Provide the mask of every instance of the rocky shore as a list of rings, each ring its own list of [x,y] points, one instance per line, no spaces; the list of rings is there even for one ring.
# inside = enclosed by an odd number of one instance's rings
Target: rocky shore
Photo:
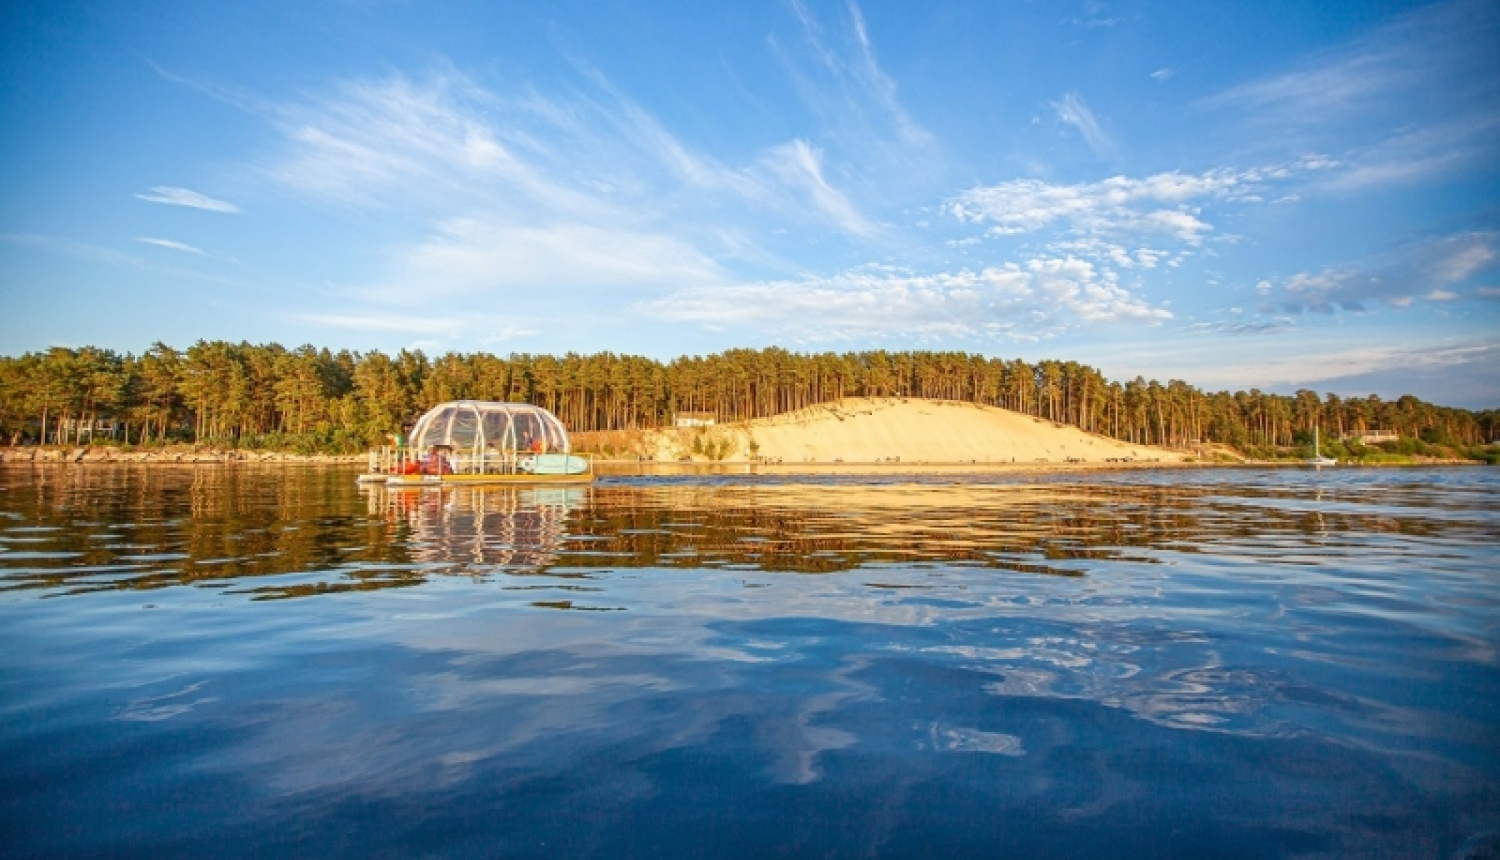
[[[302,463],[315,464],[360,463],[365,461],[365,454],[343,455],[302,455],[284,452],[239,450],[187,445],[131,449],[102,446],[36,446],[0,447],[0,463],[10,464],[29,463],[43,464],[92,463],[226,464],[237,463]]]

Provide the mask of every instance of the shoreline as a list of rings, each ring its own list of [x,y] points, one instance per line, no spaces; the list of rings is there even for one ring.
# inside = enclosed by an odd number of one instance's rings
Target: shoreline
[[[1096,472],[1153,469],[1208,469],[1316,468],[1300,460],[1184,460],[1150,459],[1115,462],[1085,461],[1017,461],[941,460],[790,462],[771,463],[740,460],[695,460],[690,462],[596,457],[594,463],[599,476],[660,475],[899,475],[1045,472]],[[183,447],[142,450],[125,450],[108,446],[30,446],[13,448],[0,446],[0,465],[13,466],[127,465],[131,466],[254,465],[299,466],[361,466],[367,461],[367,453],[341,455]],[[1389,468],[1486,466],[1484,461],[1425,458],[1417,458],[1410,462],[1371,462],[1347,461],[1330,468]]]
[[[796,475],[800,474],[889,475],[1014,473],[1031,472],[1096,472],[1195,469],[1255,469],[1312,468],[1340,469],[1487,466],[1483,461],[1434,459],[1402,463],[1342,462],[1332,467],[1316,467],[1297,460],[1193,461],[1079,462],[944,462],[938,461],[887,463],[870,462],[765,464],[740,461],[679,463],[657,461],[595,460],[596,473],[602,475]]]
[[[68,465],[73,464],[136,464],[169,465],[260,463],[299,464],[349,464],[366,462],[367,454],[336,455],[324,454],[303,455],[290,452],[223,449],[206,446],[173,446],[160,448],[132,449],[102,445],[98,446],[25,446],[0,448],[0,464]]]

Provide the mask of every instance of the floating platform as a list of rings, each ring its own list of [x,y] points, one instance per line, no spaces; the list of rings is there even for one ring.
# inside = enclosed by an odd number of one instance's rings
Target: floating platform
[[[545,409],[529,404],[482,401],[453,401],[439,404],[418,419],[409,445],[399,443],[370,452],[368,470],[359,476],[359,482],[383,482],[388,485],[414,487],[494,485],[574,485],[591,483],[595,477],[591,458],[570,453],[569,438],[561,422]]]
[[[526,486],[585,485],[593,482],[595,475],[591,472],[579,474],[532,474],[528,473],[508,474],[487,474],[401,475],[381,476],[375,475],[361,476],[360,480],[383,480],[387,486],[396,487],[469,486],[484,485],[522,485]]]

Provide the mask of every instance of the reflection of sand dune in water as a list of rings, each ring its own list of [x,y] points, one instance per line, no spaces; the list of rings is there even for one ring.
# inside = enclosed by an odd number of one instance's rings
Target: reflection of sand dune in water
[[[957,516],[972,516],[982,512],[1009,513],[1022,508],[1054,513],[1065,508],[1076,512],[1082,503],[1111,504],[1122,497],[1136,501],[1148,497],[1138,488],[1124,491],[1111,487],[1009,482],[988,484],[914,480],[909,482],[867,483],[771,483],[734,485],[684,483],[626,487],[616,486],[599,487],[597,491],[613,503],[649,508],[698,509],[709,511],[729,505],[736,509],[772,511],[796,516],[834,512],[856,521],[864,513],[871,514],[870,528],[901,521],[905,512],[913,513],[912,524],[924,525],[935,515],[949,510]]]
[[[748,459],[752,452],[762,458],[787,462],[888,462],[898,457],[902,463],[932,462],[1025,463],[1047,462],[1178,461],[1184,456],[1180,452],[1126,443],[1008,410],[956,401],[887,398],[881,399],[850,398],[765,419],[701,429],[677,429],[659,432],[654,439],[656,460],[674,460],[691,455],[703,460],[702,450],[717,443],[719,459]],[[695,436],[700,450],[692,450]]]
[[[770,571],[826,573],[885,563],[945,562],[1035,574],[1081,576],[1104,559],[1153,563],[1157,560],[1132,548],[1153,547],[1200,534],[1172,514],[1182,503],[1129,488],[1002,484],[965,486],[949,482],[903,481],[861,485],[850,482],[812,484],[778,483],[706,484],[676,483],[651,486],[600,485],[592,489],[594,522],[575,524],[576,531],[598,537],[590,549],[611,553],[616,564],[686,567],[727,564]]]
[[[496,565],[520,568],[536,568],[553,564],[559,549],[568,512],[586,498],[585,490],[554,488],[477,487],[444,489],[378,489],[370,495],[371,512],[382,511],[387,518],[405,522],[412,530],[409,546],[414,559],[425,562]]]

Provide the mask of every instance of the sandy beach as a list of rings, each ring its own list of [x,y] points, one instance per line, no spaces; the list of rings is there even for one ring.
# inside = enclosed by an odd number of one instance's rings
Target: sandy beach
[[[1064,425],[999,408],[963,402],[894,398],[851,398],[745,423],[651,431],[644,439],[649,458],[659,461],[752,461],[774,465],[876,464],[910,466],[950,464],[1050,464],[1179,463],[1189,458],[1183,452],[1123,442]]]

